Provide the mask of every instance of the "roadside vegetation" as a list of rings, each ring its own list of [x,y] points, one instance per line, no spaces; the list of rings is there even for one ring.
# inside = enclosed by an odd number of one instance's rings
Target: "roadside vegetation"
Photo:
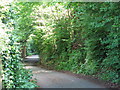
[[[26,55],[39,54],[40,58],[40,63],[46,65],[51,66],[58,70],[63,70],[70,71],[76,73],[96,76],[104,80],[119,84],[120,84],[120,26],[120,2],[115,2],[117,3],[111,2],[90,3],[76,2],[38,2],[15,2],[10,4],[8,10],[2,10],[5,6],[0,5],[1,10],[0,13],[0,18],[1,24],[5,24],[3,31],[6,31],[3,36],[0,36],[2,42],[0,42],[0,48],[2,52],[3,69],[3,73],[5,78],[3,78],[3,86],[7,88],[19,88],[36,87],[35,83],[30,81],[31,77],[31,73],[23,68],[20,57],[25,58]],[[3,27],[0,27],[1,29],[2,31]],[[21,53],[22,50],[22,55]]]

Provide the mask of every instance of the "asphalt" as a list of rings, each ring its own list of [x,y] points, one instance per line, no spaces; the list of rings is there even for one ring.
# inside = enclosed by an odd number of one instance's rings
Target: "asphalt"
[[[106,87],[97,84],[88,80],[81,79],[71,75],[65,73],[49,70],[47,70],[36,65],[36,64],[39,60],[39,59],[38,55],[34,55],[26,57],[26,59],[24,61],[26,65],[25,68],[28,69],[32,69],[33,77],[34,79],[35,77],[37,81],[37,85],[38,85],[42,88],[102,88],[102,89]],[[109,89],[104,89],[107,90]]]

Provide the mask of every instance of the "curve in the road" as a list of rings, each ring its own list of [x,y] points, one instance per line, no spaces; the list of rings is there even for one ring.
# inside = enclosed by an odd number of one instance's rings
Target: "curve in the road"
[[[105,87],[92,82],[88,80],[81,79],[74,76],[63,73],[50,70],[48,70],[41,68],[37,66],[31,65],[32,62],[32,64],[38,61],[39,59],[37,55],[35,57],[34,55],[32,56],[27,57],[25,61],[28,63],[31,63],[25,67],[28,69],[32,69],[33,73],[33,78],[36,78],[37,80],[37,84],[42,88],[105,88]]]

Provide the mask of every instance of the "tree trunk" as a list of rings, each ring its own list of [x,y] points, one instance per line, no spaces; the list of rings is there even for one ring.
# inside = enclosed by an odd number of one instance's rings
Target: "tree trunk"
[[[24,60],[26,56],[26,46],[23,46],[22,49],[22,55],[21,55]]]

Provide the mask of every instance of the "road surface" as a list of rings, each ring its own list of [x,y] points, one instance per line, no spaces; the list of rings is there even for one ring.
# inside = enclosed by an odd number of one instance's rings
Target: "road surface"
[[[39,57],[37,55],[33,55],[33,56],[26,57],[26,59],[24,60],[26,63],[26,68],[28,69],[32,69],[33,74],[33,78],[36,78],[37,80],[37,84],[42,88],[105,88],[105,87],[92,82],[88,80],[81,79],[71,75],[64,73],[54,71],[50,70],[47,70],[42,68],[38,66],[36,66],[36,64],[39,60]]]

